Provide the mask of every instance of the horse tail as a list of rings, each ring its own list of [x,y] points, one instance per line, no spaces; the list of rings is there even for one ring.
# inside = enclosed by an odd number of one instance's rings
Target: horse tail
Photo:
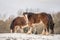
[[[49,20],[48,25],[51,31],[51,33],[54,33],[54,24],[52,16],[49,14],[48,15]]]
[[[11,23],[10,27],[10,31],[11,29],[13,33],[14,31],[14,21],[15,21],[14,19]]]

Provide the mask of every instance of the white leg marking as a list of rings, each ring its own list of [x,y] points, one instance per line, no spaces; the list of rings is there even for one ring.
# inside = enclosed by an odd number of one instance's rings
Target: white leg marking
[[[46,35],[49,35],[49,33],[46,27]]]
[[[45,35],[45,30],[43,28],[42,35]]]
[[[32,28],[31,26],[27,33],[30,34],[32,33]]]
[[[10,33],[12,33],[12,29],[11,28]]]

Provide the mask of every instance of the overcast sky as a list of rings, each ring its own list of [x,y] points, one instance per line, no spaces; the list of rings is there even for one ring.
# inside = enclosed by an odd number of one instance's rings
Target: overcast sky
[[[18,10],[23,9],[25,10],[27,8],[33,8],[34,9],[39,8],[41,12],[42,11],[49,12],[54,12],[52,11],[56,12],[60,11],[60,0],[0,0],[0,15],[6,14],[7,16],[7,17],[11,15],[17,15]]]

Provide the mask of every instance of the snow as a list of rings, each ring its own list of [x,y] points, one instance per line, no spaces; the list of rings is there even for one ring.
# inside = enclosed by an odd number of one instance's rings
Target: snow
[[[0,40],[60,40],[60,35],[58,34],[49,35],[45,35],[37,34],[39,35],[31,34],[19,33],[0,33]]]

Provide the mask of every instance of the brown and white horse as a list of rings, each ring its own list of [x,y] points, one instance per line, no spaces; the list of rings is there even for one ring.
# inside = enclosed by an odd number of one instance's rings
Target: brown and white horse
[[[22,33],[23,32],[23,28],[27,26],[26,21],[24,17],[16,17],[12,22],[10,26],[10,32],[12,33],[16,33],[19,29]]]
[[[45,35],[49,34],[49,27],[51,29],[51,33],[54,33],[54,23],[51,15],[44,12],[39,13],[37,14],[30,12],[24,12],[23,14],[25,17],[27,21],[26,20],[27,23],[30,27],[31,29],[27,32],[30,33],[31,33],[32,29],[33,28],[35,24],[39,24],[41,21],[45,26],[43,29],[42,34],[47,34]]]

